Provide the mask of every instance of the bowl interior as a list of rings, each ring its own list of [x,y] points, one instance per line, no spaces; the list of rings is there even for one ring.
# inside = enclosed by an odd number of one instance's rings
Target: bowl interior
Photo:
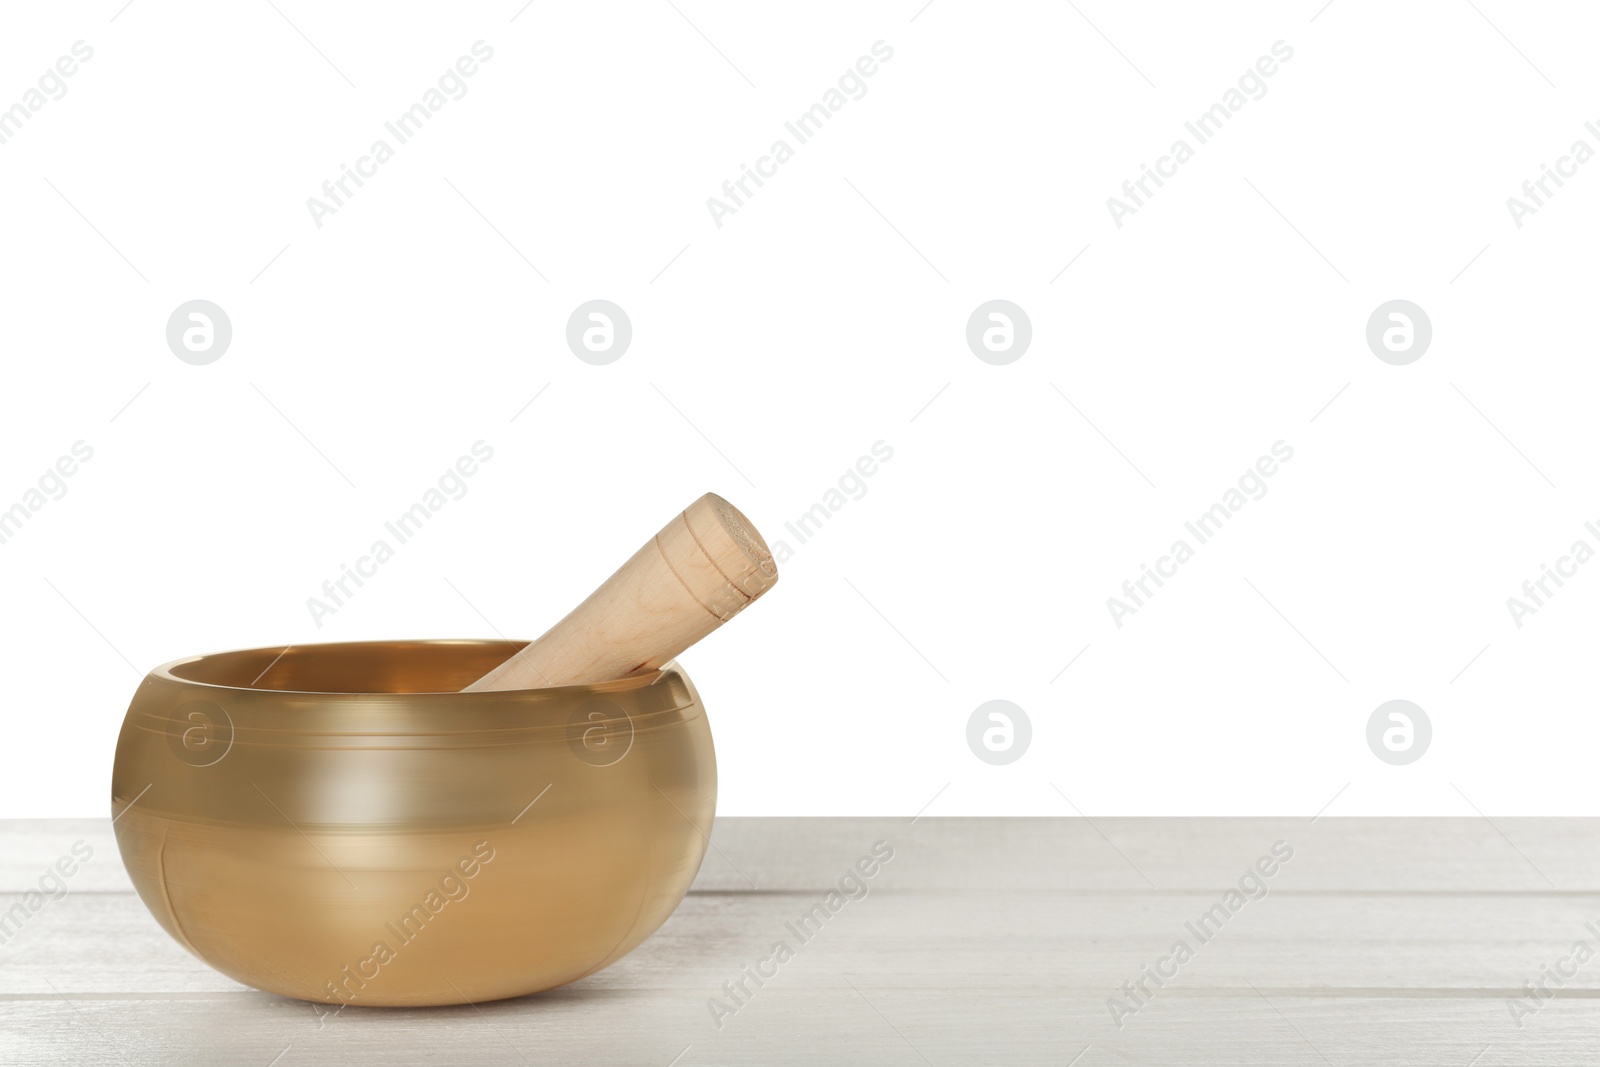
[[[157,671],[180,681],[240,689],[317,693],[372,693],[409,694],[458,692],[527,645],[524,641],[433,640],[429,641],[383,641],[321,644],[243,650],[194,657],[170,663]]]

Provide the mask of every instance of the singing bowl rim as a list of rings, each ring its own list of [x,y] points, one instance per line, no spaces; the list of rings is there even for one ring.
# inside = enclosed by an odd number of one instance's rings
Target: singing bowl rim
[[[436,649],[503,648],[508,658],[529,644],[528,640],[460,638],[425,638],[417,639],[380,639],[248,647],[184,656],[160,665],[147,672],[149,676],[181,685],[222,691],[326,698],[399,697],[414,699],[432,698],[502,700],[516,694],[545,694],[568,702],[577,691],[603,693],[626,692],[646,688],[659,682],[663,675],[677,671],[676,660],[654,670],[609,681],[546,687],[466,692],[459,689],[434,689],[410,691],[301,689],[251,684],[233,685],[191,677],[182,669],[249,657],[271,657],[328,653],[338,650],[348,653],[366,649],[401,649],[408,646]],[[261,674],[271,670],[271,663]]]
[[[654,671],[607,682],[533,689],[465,692],[447,687],[405,690],[373,686],[353,689],[283,688],[218,681],[218,677],[249,681],[267,673],[280,658],[325,659],[321,666],[338,670],[346,659],[366,663],[367,670],[380,671],[382,662],[419,654],[433,662],[426,668],[448,674],[450,686],[466,685],[524,645],[522,641],[474,639],[409,639],[318,643],[250,648],[184,657],[155,668],[143,679],[129,706],[122,728],[170,734],[175,729],[171,714],[162,712],[175,701],[208,703],[227,724],[229,744],[358,748],[367,743],[449,748],[554,741],[571,732],[574,712],[599,702],[626,718],[633,732],[648,733],[706,715],[691,679],[674,661]]]

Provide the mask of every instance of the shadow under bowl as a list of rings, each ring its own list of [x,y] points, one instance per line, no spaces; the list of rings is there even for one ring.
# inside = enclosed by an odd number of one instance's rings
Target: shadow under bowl
[[[677,668],[603,684],[498,692],[458,692],[523,646],[511,641],[400,641],[313,645],[228,652],[179,660],[150,672],[134,696],[119,737],[111,786],[114,826],[123,861],[145,905],[173,938],[224,975],[263,990],[312,1001],[373,1006],[457,1005],[535,993],[582,978],[623,957],[661,925],[685,895],[703,859],[715,806],[716,760],[704,710],[687,676]]]

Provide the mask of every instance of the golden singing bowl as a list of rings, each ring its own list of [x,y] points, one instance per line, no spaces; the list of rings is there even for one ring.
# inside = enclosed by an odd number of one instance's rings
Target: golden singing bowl
[[[113,823],[122,857],[142,901],[171,936],[218,971],[262,990],[324,1003],[382,1006],[456,1005],[534,993],[582,978],[620,958],[658,928],[686,894],[703,858],[715,806],[716,772],[711,734],[698,694],[678,668],[604,684],[502,692],[458,692],[522,647],[517,641],[419,641],[332,644],[236,651],[175,661],[148,674],[131,703],[119,737],[112,782]]]

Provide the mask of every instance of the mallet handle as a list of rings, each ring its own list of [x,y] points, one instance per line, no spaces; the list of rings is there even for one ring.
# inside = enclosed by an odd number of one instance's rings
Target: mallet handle
[[[551,629],[463,691],[507,690],[602,682],[656,669],[713,631],[774,585],[778,576],[773,556],[758,532],[738,510],[718,495],[707,493],[672,520],[576,608]]]

